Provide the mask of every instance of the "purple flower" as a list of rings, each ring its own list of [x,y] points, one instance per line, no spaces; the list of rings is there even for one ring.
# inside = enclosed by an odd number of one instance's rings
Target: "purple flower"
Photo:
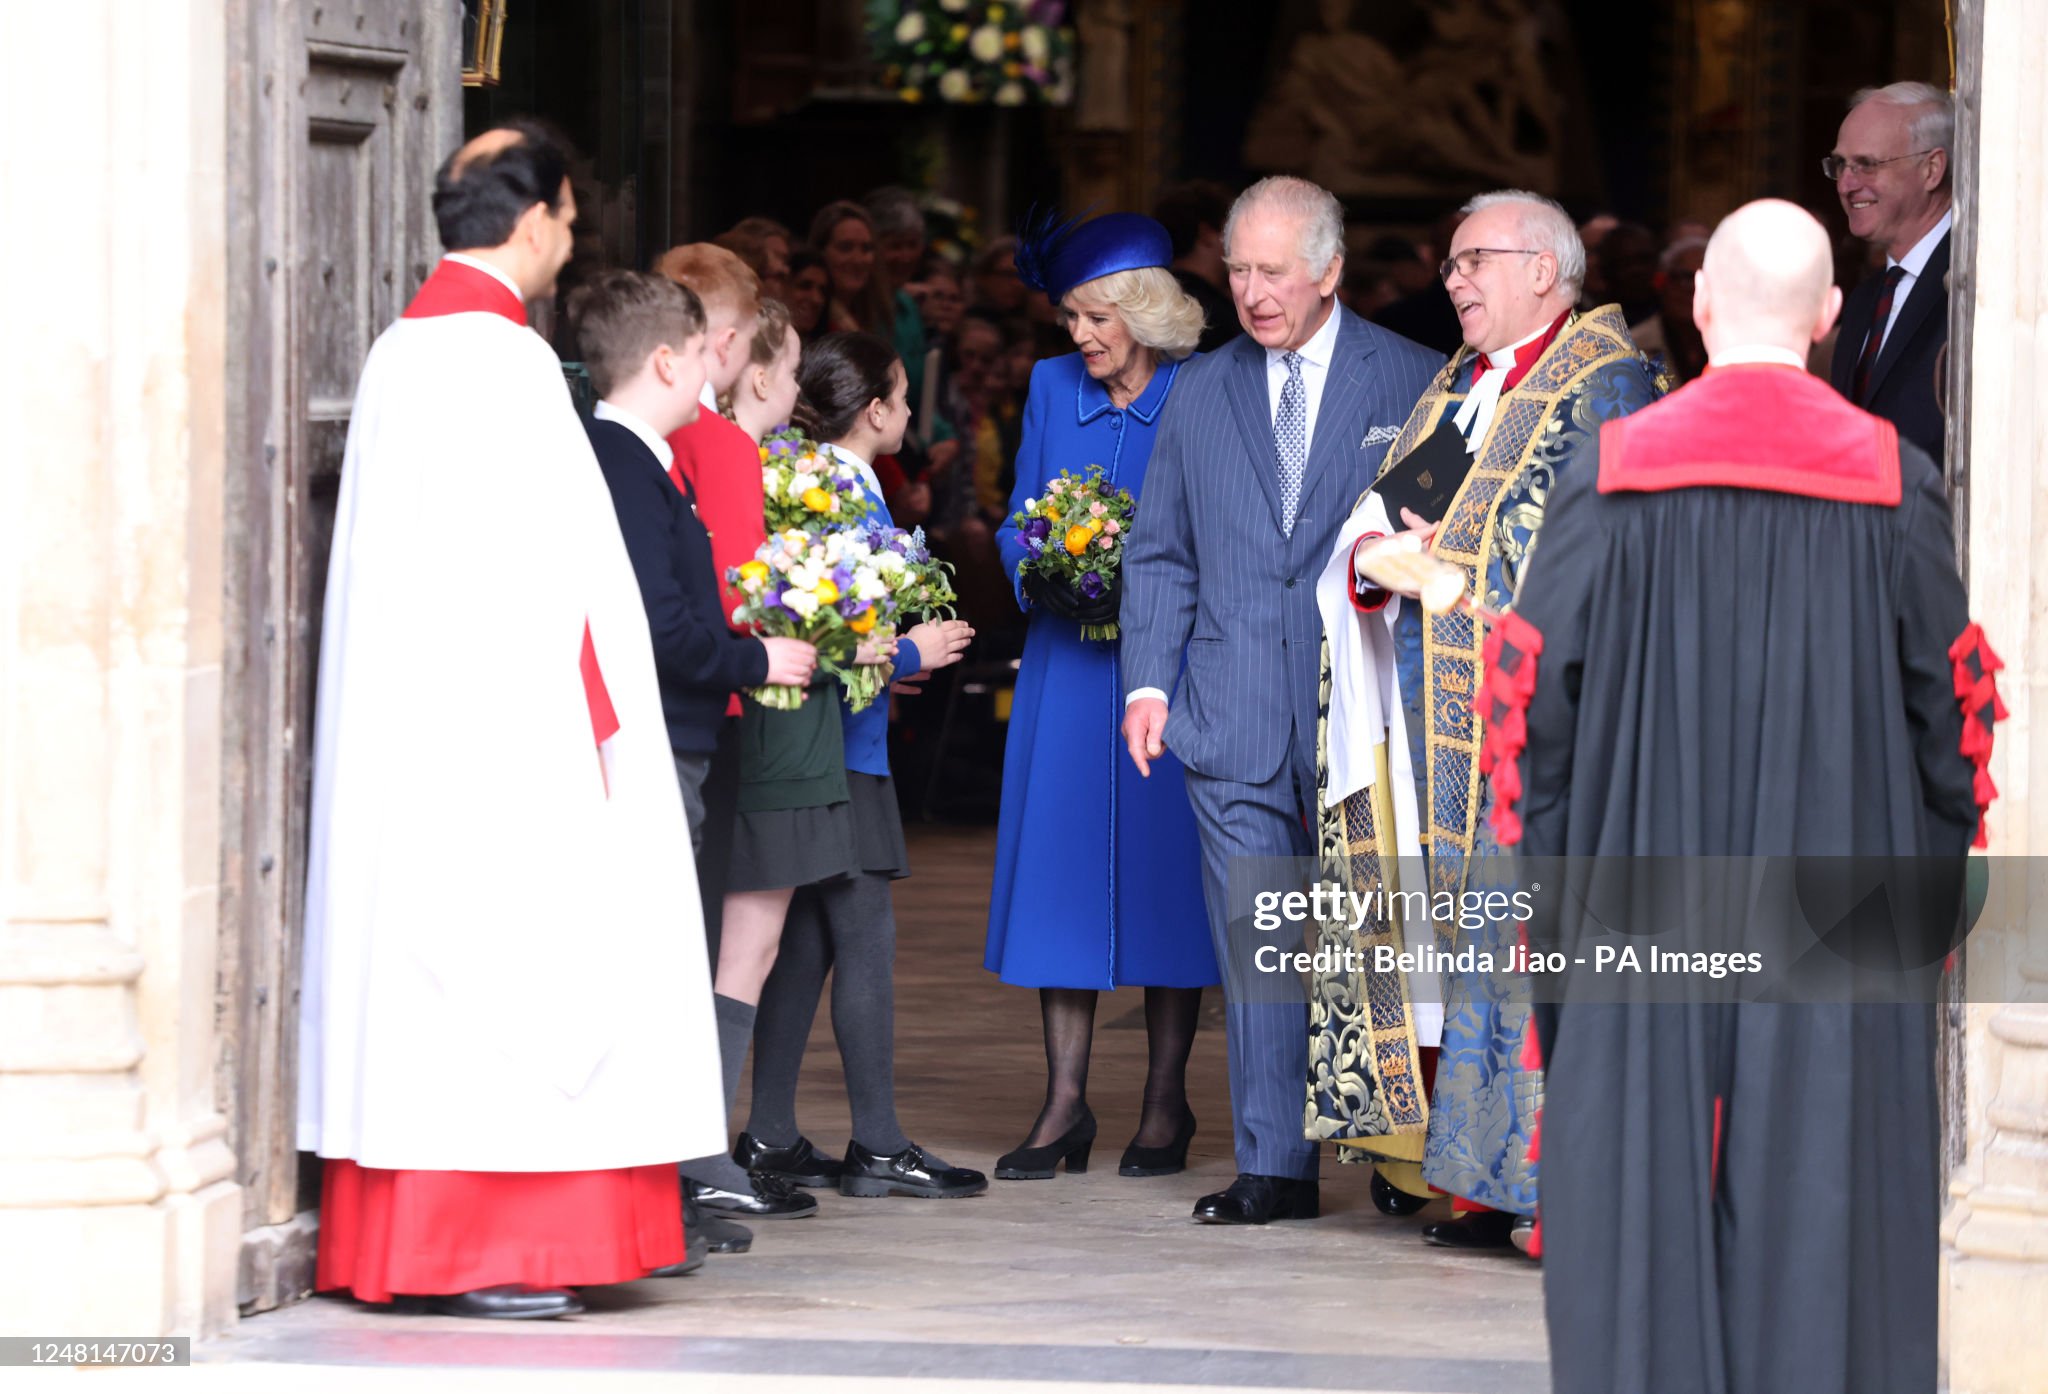
[[[868,603],[852,596],[848,596],[837,602],[837,610],[842,617],[849,619],[857,617],[868,608]]]
[[[771,453],[779,455],[788,455],[794,453],[793,445],[786,441],[774,441],[770,447]]]
[[[1050,521],[1042,517],[1034,517],[1026,520],[1020,529],[1020,533],[1028,539],[1043,540],[1049,535],[1051,527]]]
[[[1044,544],[1042,540],[1032,537],[1027,537],[1024,544],[1028,555],[1035,558],[1041,556],[1044,550]]]
[[[847,592],[852,588],[854,580],[852,571],[843,565],[834,568],[831,574],[835,587],[842,592]]]
[[[1080,578],[1078,590],[1088,599],[1098,599],[1103,595],[1105,588],[1101,575],[1094,571],[1089,571]]]

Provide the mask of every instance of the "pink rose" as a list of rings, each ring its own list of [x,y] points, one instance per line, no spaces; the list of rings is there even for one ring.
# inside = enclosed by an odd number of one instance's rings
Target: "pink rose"
[[[1116,536],[1120,531],[1120,523],[1111,518],[1105,525],[1104,531],[1110,536]]]
[[[1113,548],[1115,544],[1110,537],[1105,536],[1097,540],[1098,547],[1104,550],[1109,550]]]
[[[1056,494],[1064,493],[1066,488],[1066,481],[1062,478],[1056,478],[1049,483],[1049,492]]]
[[[1089,505],[1089,513],[1095,517],[1103,517],[1107,511],[1104,505],[1100,502],[1094,502]]]

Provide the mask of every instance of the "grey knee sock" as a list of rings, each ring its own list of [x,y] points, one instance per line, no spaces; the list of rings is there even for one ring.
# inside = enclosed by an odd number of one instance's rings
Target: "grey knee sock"
[[[910,1145],[897,1118],[893,1088],[893,966],[895,932],[890,881],[885,874],[867,872],[824,889],[823,899],[833,947],[832,1021],[845,1072],[854,1140],[877,1154],[892,1155]]]
[[[756,1013],[754,1005],[721,995],[715,995],[714,1000],[725,1103],[728,1116],[733,1111]],[[683,1162],[681,1173],[689,1180],[721,1189],[745,1192],[752,1186],[745,1172],[734,1163],[729,1154],[720,1153]]]

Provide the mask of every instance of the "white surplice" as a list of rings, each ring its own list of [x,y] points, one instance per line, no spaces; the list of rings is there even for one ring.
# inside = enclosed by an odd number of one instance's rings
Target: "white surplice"
[[[1389,846],[1407,868],[1421,867],[1419,803],[1400,689],[1393,631],[1405,599],[1394,594],[1378,612],[1361,612],[1352,604],[1353,550],[1359,539],[1371,533],[1390,535],[1396,531],[1377,492],[1369,492],[1341,527],[1330,558],[1317,582],[1317,601],[1329,650],[1332,685],[1326,739],[1326,780],[1322,795],[1323,807],[1335,808],[1352,794],[1371,787],[1376,778],[1374,749],[1384,743],[1395,828],[1378,829],[1383,858]],[[1410,974],[1409,983],[1418,1045],[1434,1046],[1440,1041],[1443,1013],[1439,978],[1433,974]],[[1404,884],[1403,891],[1427,889]]]
[[[381,1169],[574,1172],[663,1163],[725,1150],[726,1137],[708,963],[691,845],[665,728],[644,608],[606,487],[552,351],[535,333],[498,314],[475,312],[399,321],[377,339],[363,371],[347,443],[324,609],[300,1017],[299,1147]],[[599,755],[579,663],[586,623],[619,726]]]

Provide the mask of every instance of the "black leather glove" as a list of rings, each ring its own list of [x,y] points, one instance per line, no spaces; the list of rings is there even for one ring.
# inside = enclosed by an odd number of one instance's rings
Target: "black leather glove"
[[[1035,568],[1026,568],[1023,579],[1023,591],[1034,603],[1052,613],[1068,620],[1076,620],[1076,607],[1082,603],[1079,597],[1063,583],[1051,579]]]
[[[1101,597],[1091,600],[1079,594],[1064,583],[1050,579],[1034,568],[1025,572],[1023,586],[1026,595],[1052,613],[1080,625],[1102,625],[1115,622],[1118,616],[1120,600],[1120,586],[1112,580]]]

